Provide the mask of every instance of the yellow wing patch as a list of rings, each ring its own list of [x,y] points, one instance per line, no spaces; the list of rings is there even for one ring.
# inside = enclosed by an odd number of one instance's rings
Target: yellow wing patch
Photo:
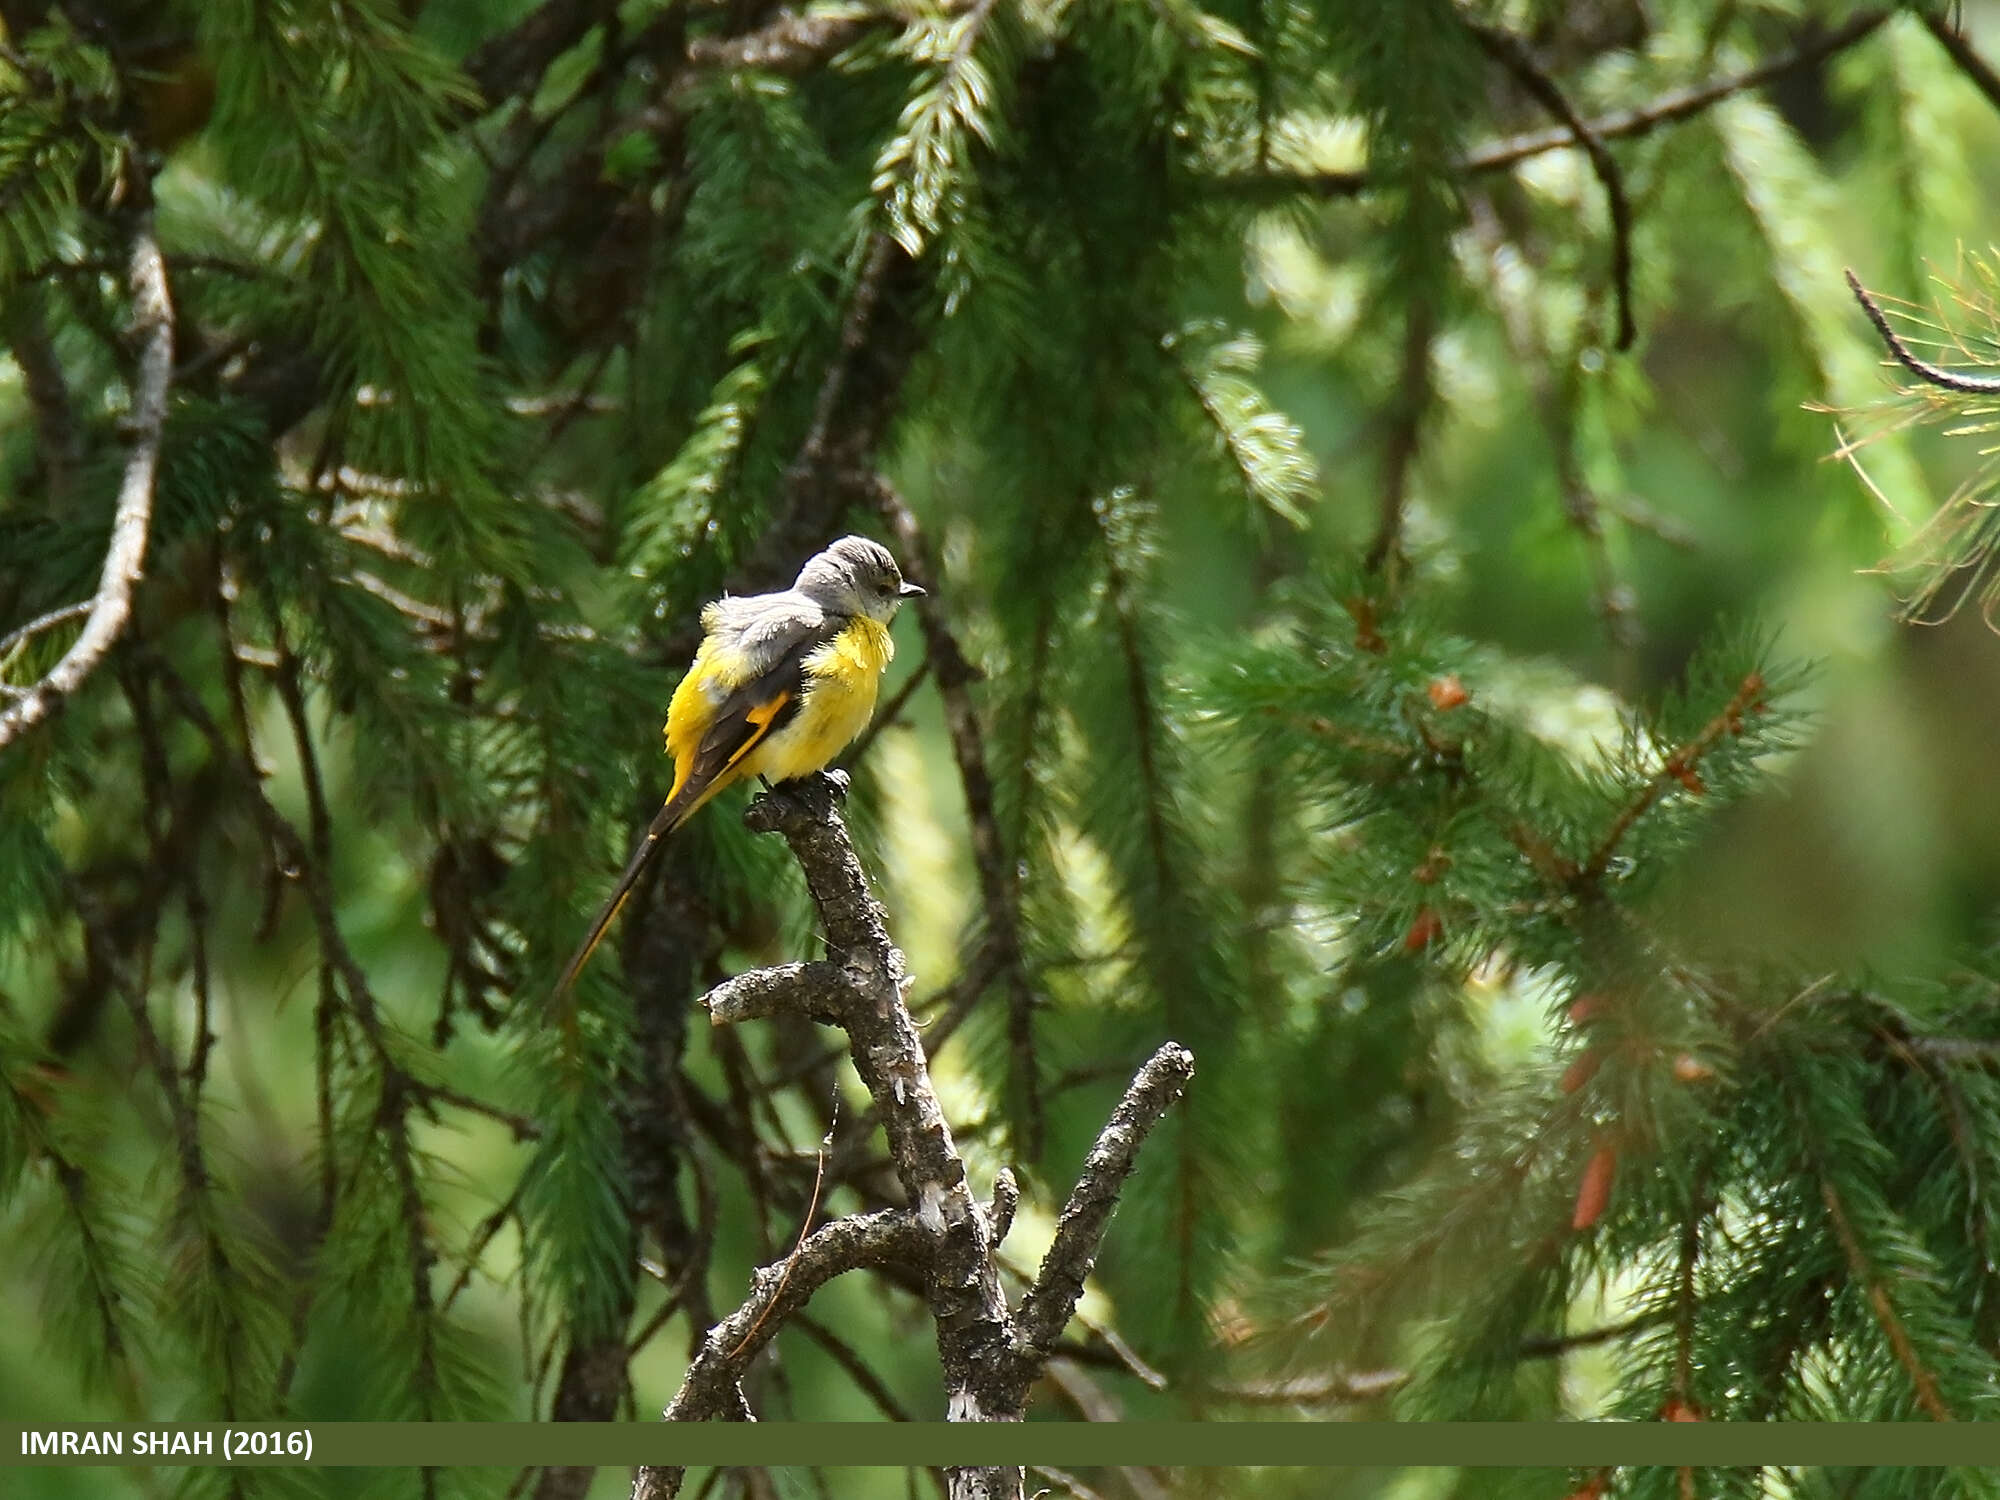
[[[790,691],[784,691],[767,703],[748,711],[745,716],[754,731],[736,751],[732,753],[725,765],[725,769],[736,766],[769,734],[771,723],[793,696]]]

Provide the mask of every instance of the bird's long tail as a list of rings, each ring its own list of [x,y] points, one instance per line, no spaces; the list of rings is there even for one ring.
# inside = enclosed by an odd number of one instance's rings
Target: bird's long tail
[[[702,803],[701,789],[685,786],[676,790],[656,815],[609,898],[593,922],[588,934],[566,966],[555,988],[554,997],[559,1005],[565,1002],[580,974],[621,912],[632,891],[667,838]]]

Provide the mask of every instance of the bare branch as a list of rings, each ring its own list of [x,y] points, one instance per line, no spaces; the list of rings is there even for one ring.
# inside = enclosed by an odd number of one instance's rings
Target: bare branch
[[[18,646],[34,636],[88,615],[93,607],[95,601],[87,600],[73,603],[47,612],[19,626],[0,639],[0,660],[4,658]]]
[[[1183,1090],[1193,1068],[1192,1054],[1170,1042],[1142,1069],[1096,1144],[1058,1225],[1056,1240],[1017,1322],[1002,1291],[995,1248],[1019,1198],[1010,1173],[997,1178],[991,1208],[973,1198],[964,1165],[932,1085],[920,1034],[904,999],[911,982],[837,810],[847,779],[835,771],[787,783],[752,802],[744,820],[754,831],[781,833],[802,870],[826,937],[828,958],[736,976],[705,999],[716,1024],[782,1014],[803,1014],[846,1030],[853,1066],[872,1096],[871,1116],[881,1122],[905,1206],[837,1221],[803,1238],[791,1258],[757,1273],[751,1297],[734,1315],[710,1328],[666,1416],[669,1421],[725,1417],[749,1411],[737,1384],[749,1362],[820,1283],[855,1265],[878,1265],[920,1287],[933,1318],[951,1421],[1020,1421],[1028,1394],[1075,1307],[1122,1187],[1145,1135]],[[950,1500],[1019,1500],[1023,1481],[1018,1467],[953,1467],[947,1477]],[[680,1489],[681,1470],[648,1467],[635,1479],[634,1500],[666,1500]],[[815,1176],[815,1203],[827,1172],[823,1155]]]
[[[815,1291],[840,1274],[865,1267],[924,1262],[929,1253],[930,1233],[913,1212],[898,1209],[838,1218],[806,1237],[792,1256],[754,1272],[752,1293],[736,1311],[709,1330],[664,1418],[670,1421],[706,1420],[735,1414],[741,1401],[738,1384],[747,1366],[783,1326],[789,1314],[804,1306]],[[639,1469],[632,1493],[633,1500],[669,1500],[679,1492],[684,1469],[648,1466]]]
[[[133,440],[126,463],[99,586],[80,636],[45,677],[0,709],[0,749],[46,718],[85,680],[116,644],[131,617],[133,589],[142,576],[172,372],[174,313],[164,264],[148,212],[141,216],[133,236],[128,276],[134,308],[134,332],[141,344],[132,397]]]
[[[1822,1199],[1853,1276],[1865,1290],[1873,1312],[1888,1341],[1896,1359],[1909,1376],[1919,1405],[1933,1421],[1949,1421],[1955,1418],[1939,1392],[1935,1374],[1923,1362],[1902,1320],[1898,1315],[1883,1276],[1873,1267],[1858,1239],[1832,1180],[1822,1172],[1819,1176]]]
[[[1009,1419],[988,1404],[992,1375],[1013,1350],[1007,1310],[993,1261],[987,1217],[970,1192],[963,1162],[931,1084],[921,1037],[903,999],[908,983],[901,954],[888,937],[884,912],[874,900],[835,803],[845,779],[824,775],[784,786],[754,802],[745,817],[752,829],[782,833],[802,869],[826,933],[830,961],[844,970],[855,997],[840,1022],[848,1033],[854,1067],[871,1094],[906,1201],[936,1238],[926,1286],[953,1416],[957,1419]]]
[[[1052,1349],[1076,1307],[1122,1189],[1135,1164],[1137,1152],[1152,1128],[1184,1091],[1195,1070],[1193,1054],[1172,1041],[1160,1047],[1137,1074],[1092,1149],[1058,1221],[1055,1236],[1035,1282],[1022,1299],[1015,1318],[1023,1350],[1031,1356]]]
[[[836,1025],[857,1000],[856,992],[844,971],[836,964],[821,961],[784,964],[752,971],[733,977],[709,992],[703,999],[712,1023],[717,1026],[782,1014],[798,1014]]]

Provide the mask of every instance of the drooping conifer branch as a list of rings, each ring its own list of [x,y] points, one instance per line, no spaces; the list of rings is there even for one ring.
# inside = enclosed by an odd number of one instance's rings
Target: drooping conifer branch
[[[132,613],[134,590],[143,573],[173,364],[174,312],[165,264],[154,234],[150,208],[139,212],[132,235],[127,277],[133,308],[133,332],[139,345],[130,416],[132,434],[99,583],[80,635],[50,671],[26,690],[4,688],[8,701],[0,709],[0,750],[45,718],[95,670],[121,637]]]
[[[853,1062],[882,1124],[904,1206],[835,1221],[804,1237],[789,1257],[758,1272],[750,1299],[709,1331],[665,1417],[690,1420],[734,1415],[745,1409],[738,1382],[749,1361],[820,1284],[845,1270],[896,1263],[915,1269],[935,1323],[950,1420],[1020,1421],[1029,1391],[1075,1308],[1122,1186],[1150,1129],[1181,1094],[1193,1072],[1192,1054],[1169,1042],[1138,1072],[1082,1169],[1043,1267],[1017,1310],[1009,1310],[994,1252],[1013,1205],[1009,1190],[997,1183],[992,1206],[979,1203],[933,1087],[921,1036],[905,1003],[908,973],[850,842],[838,808],[846,778],[829,773],[786,785],[755,800],[745,818],[755,831],[781,833],[802,869],[827,939],[828,958],[739,975],[711,992],[704,1003],[717,1026],[777,1014],[803,1015],[846,1031]],[[1020,1495],[1019,1470],[956,1469],[949,1480],[955,1500]],[[647,1467],[635,1478],[634,1500],[667,1500],[679,1490],[681,1470]]]
[[[1590,136],[1601,142],[1644,136],[1663,126],[1690,119],[1736,95],[1752,91],[1789,74],[1818,64],[1866,39],[1891,16],[1889,8],[1875,8],[1856,13],[1845,22],[1764,63],[1696,87],[1672,91],[1639,108],[1616,112],[1583,122]],[[1218,186],[1229,190],[1258,193],[1299,189],[1324,198],[1345,198],[1381,187],[1383,179],[1372,168],[1329,172],[1240,174],[1218,180]],[[1468,177],[1505,170],[1537,156],[1578,145],[1577,131],[1567,127],[1509,137],[1469,150],[1456,166],[1457,175]]]
[[[1466,25],[1483,49],[1503,65],[1542,106],[1568,126],[1578,146],[1584,150],[1603,189],[1611,222],[1612,240],[1612,280],[1619,313],[1614,347],[1621,351],[1629,348],[1636,334],[1631,302],[1631,253],[1632,215],[1621,169],[1602,139],[1550,76],[1536,62],[1524,44],[1509,32],[1468,19]]]
[[[1593,609],[1603,623],[1610,646],[1623,657],[1634,644],[1632,591],[1621,581],[1607,542],[1601,500],[1587,478],[1578,443],[1586,383],[1578,367],[1584,351],[1575,347],[1557,354],[1537,318],[1537,309],[1513,287],[1503,269],[1506,254],[1520,251],[1509,239],[1493,206],[1483,195],[1472,200],[1472,222],[1489,267],[1493,299],[1553,451],[1555,474],[1565,520],[1579,537],[1589,575]]]

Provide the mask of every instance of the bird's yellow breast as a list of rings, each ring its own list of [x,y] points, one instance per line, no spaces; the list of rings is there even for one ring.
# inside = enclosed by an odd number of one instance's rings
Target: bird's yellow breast
[[[806,686],[797,714],[746,757],[744,775],[761,775],[774,782],[801,777],[824,768],[863,730],[872,715],[882,675],[893,656],[893,642],[885,625],[858,615],[841,632],[809,656],[804,663]]]

